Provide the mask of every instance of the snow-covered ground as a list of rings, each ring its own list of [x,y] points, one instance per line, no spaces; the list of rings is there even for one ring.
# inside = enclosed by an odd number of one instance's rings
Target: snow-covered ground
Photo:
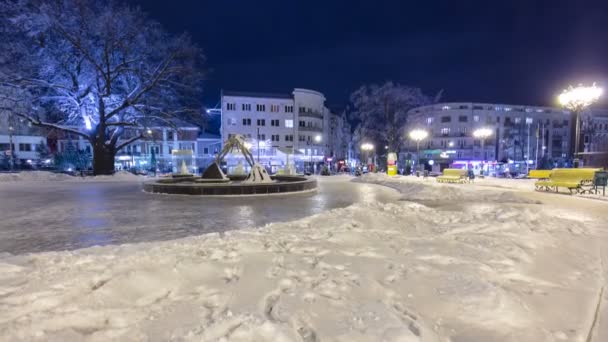
[[[601,202],[518,189],[508,184],[442,185],[409,177],[388,178],[382,175],[368,175],[361,180],[390,186],[402,191],[402,200],[389,203],[363,202],[288,223],[276,223],[257,228],[168,241],[35,254],[0,257],[0,341],[107,341],[111,340],[266,341],[608,341],[608,327],[605,289],[608,204]]]

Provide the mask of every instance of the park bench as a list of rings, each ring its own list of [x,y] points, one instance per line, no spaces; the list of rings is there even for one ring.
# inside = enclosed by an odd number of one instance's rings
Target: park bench
[[[532,179],[538,179],[540,180],[549,179],[551,174],[552,170],[530,170],[527,178]]]
[[[593,191],[594,187],[594,180],[595,172],[600,170],[593,168],[557,168],[552,170],[548,179],[539,181],[534,184],[537,190],[553,191],[558,192],[558,187],[567,188],[571,193],[589,193]]]
[[[436,177],[437,182],[446,183],[464,183],[468,181],[468,174],[466,169],[443,169],[443,175]]]
[[[536,179],[540,181],[544,181],[549,179],[551,174],[552,170],[530,170],[528,175],[527,178],[530,179]],[[535,184],[535,189],[538,190],[542,190],[543,188]]]

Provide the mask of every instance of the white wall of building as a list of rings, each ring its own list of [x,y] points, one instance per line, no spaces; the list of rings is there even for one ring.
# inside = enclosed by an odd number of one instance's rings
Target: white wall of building
[[[40,144],[46,144],[46,137],[36,136],[14,135],[12,136],[13,146],[13,150],[15,154],[15,159],[20,160],[35,160],[39,159],[39,154],[38,156],[37,150]],[[10,139],[10,135],[0,135],[0,153],[6,154],[6,151],[10,150],[9,143]]]

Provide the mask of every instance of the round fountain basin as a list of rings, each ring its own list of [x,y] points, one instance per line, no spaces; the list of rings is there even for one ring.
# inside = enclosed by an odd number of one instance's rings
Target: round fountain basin
[[[154,193],[190,195],[213,196],[254,196],[280,194],[294,194],[315,191],[317,187],[317,180],[303,176],[294,176],[280,175],[272,176],[273,183],[249,183],[243,182],[247,175],[228,175],[229,179],[225,180],[205,179],[193,177],[170,178],[157,180],[144,183],[144,191]]]

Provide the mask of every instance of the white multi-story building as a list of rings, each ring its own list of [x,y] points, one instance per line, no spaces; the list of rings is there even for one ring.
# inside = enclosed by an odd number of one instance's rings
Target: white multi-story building
[[[545,107],[479,103],[462,102],[458,103],[441,103],[415,108],[408,113],[408,130],[417,128],[424,129],[429,133],[429,137],[421,142],[421,160],[446,167],[453,164],[464,164],[479,167],[482,161],[487,161],[486,165],[490,167],[499,163],[512,163],[514,168],[522,169],[526,167],[526,162],[531,167],[543,157],[557,163],[563,163],[571,157],[570,147],[571,141],[571,114],[567,110]],[[479,128],[490,128],[493,134],[486,139],[482,151],[481,140],[474,137],[473,132]],[[409,139],[406,146],[409,151],[415,153],[417,144]]]
[[[222,108],[222,120],[221,131],[222,139],[225,140],[232,135],[243,135],[252,146],[254,157],[274,171],[285,166],[287,158],[294,158],[299,170],[308,169],[312,166],[316,167],[321,163],[326,163],[329,157],[333,159],[336,150],[331,144],[338,141],[331,136],[330,121],[332,115],[325,105],[325,98],[322,93],[312,90],[297,88],[290,94],[270,94],[224,91],[221,98]],[[229,167],[236,162],[228,160]],[[334,128],[342,130],[343,125]],[[336,126],[341,120],[335,119]]]
[[[46,136],[42,130],[33,127],[23,120],[14,115],[0,114],[0,169],[9,168],[12,161],[14,167],[22,168],[31,165],[39,163],[40,155],[40,147],[46,146],[47,142]]]
[[[608,167],[608,110],[592,109],[582,115],[581,139],[582,157],[585,164],[595,166]]]

